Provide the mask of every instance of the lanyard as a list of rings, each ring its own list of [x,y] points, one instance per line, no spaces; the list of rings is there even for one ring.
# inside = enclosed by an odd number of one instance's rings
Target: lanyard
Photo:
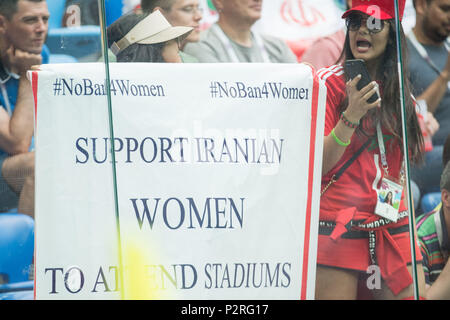
[[[385,149],[384,141],[381,128],[380,122],[378,120],[376,129],[377,131],[377,136],[378,144],[380,152],[380,155],[382,166],[386,175],[388,175],[388,166]]]
[[[0,83],[0,87],[2,92],[3,98],[4,96],[5,106],[7,111],[10,117],[12,116],[12,110],[8,95],[6,88],[4,83]]]
[[[7,90],[5,84],[10,78],[19,79],[20,79],[20,76],[19,75],[9,71],[6,68],[5,71],[6,72],[8,76],[5,79],[1,80],[0,79],[0,84],[1,94],[3,95],[5,104],[5,107],[10,117],[12,116],[12,107],[9,98]]]
[[[222,43],[225,47],[227,51],[227,53],[231,60],[236,63],[240,62],[235,51],[232,46],[230,40],[225,34],[218,24],[214,24],[213,29],[216,34],[219,38]],[[269,56],[265,47],[264,46],[262,39],[260,35],[254,32],[252,32],[252,34],[257,46],[258,46],[262,55],[264,64],[265,63],[269,63],[271,62],[269,58]]]
[[[378,121],[376,129],[377,131],[377,137],[380,154],[380,158],[385,175],[389,176],[388,166],[385,147],[384,142],[383,136],[381,128],[380,121]],[[400,172],[400,177],[399,179],[401,184],[403,185],[405,177],[405,172],[404,163],[403,161]]]
[[[413,31],[412,31],[408,34],[408,38],[414,46],[420,55],[430,66],[438,75],[441,71],[439,69],[432,60],[429,56],[426,50],[423,46],[417,39]],[[450,48],[447,43],[448,42],[444,42],[444,45],[448,53],[449,51],[450,53]],[[447,86],[450,90],[450,82],[448,82]]]

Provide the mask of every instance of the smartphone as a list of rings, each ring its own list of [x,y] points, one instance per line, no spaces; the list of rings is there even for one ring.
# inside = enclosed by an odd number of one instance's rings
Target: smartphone
[[[361,78],[357,85],[357,89],[360,90],[371,82],[371,79],[365,64],[364,60],[360,59],[350,59],[345,61],[344,68],[347,80],[348,81],[354,78],[360,74]],[[373,103],[380,97],[376,91],[366,102]]]

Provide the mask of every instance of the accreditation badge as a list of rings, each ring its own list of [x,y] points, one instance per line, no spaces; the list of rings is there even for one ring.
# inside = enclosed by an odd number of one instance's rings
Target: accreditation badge
[[[387,178],[383,178],[381,182],[380,188],[376,190],[377,192],[377,202],[375,210],[375,214],[392,221],[397,223],[399,209],[403,187],[399,184]]]

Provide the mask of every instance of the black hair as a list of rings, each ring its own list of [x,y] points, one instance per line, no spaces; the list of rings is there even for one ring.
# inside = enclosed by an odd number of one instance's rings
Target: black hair
[[[384,199],[384,202],[389,204],[392,205],[393,198],[393,194],[390,190],[386,195]],[[390,194],[390,198],[388,198],[389,196]]]
[[[443,171],[441,175],[440,184],[440,189],[450,191],[450,162],[448,162],[444,167]]]
[[[149,45],[145,44],[134,44],[130,46],[118,53],[116,57],[118,62],[165,62],[162,56],[162,50],[165,44],[166,43],[160,43],[154,44]]]
[[[156,7],[160,7],[165,10],[170,10],[170,9],[176,0],[141,0],[141,7],[144,13],[151,13]]]
[[[381,81],[380,91],[382,95],[381,108],[373,108],[366,113],[355,132],[360,135],[368,136],[367,131],[371,131],[376,123],[373,119],[378,119],[381,123],[382,127],[386,128],[398,141],[401,146],[402,138],[402,115],[400,98],[399,77],[397,65],[396,30],[395,21],[393,19],[385,21],[389,24],[389,39],[374,80]],[[400,34],[401,52],[403,60],[404,90],[407,129],[408,141],[408,148],[412,161],[419,164],[423,159],[423,154],[424,146],[422,133],[418,122],[415,108],[411,92],[411,86],[407,76],[408,74],[408,67],[407,45],[405,36],[400,23]],[[337,62],[349,59],[355,59],[350,47],[349,32],[347,31],[343,49]],[[346,98],[339,107],[340,112],[344,111],[348,106],[348,98]]]
[[[13,15],[17,12],[18,4],[19,1],[39,2],[41,2],[46,1],[44,0],[0,0],[0,14],[4,16],[8,19],[11,19]]]

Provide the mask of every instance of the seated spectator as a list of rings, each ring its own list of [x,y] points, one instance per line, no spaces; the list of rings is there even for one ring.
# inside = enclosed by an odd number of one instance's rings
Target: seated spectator
[[[123,16],[113,23],[107,30],[108,45],[117,58],[117,62],[182,62],[179,53],[179,44],[189,35],[193,28],[179,26],[173,27],[158,10],[149,15],[137,14],[133,12]]]
[[[200,41],[196,43],[188,43],[184,49],[185,52],[195,57],[201,62],[263,62],[286,63],[297,63],[296,57],[286,43],[282,40],[271,36],[261,35],[251,30],[253,24],[261,18],[263,0],[212,0],[218,12],[219,16],[218,22],[214,24],[208,29],[202,32],[200,36]]]
[[[450,265],[448,262],[448,256],[450,248],[450,240],[449,236],[450,224],[450,163],[447,163],[441,177],[440,185],[442,205],[437,207],[434,211],[425,214],[419,217],[417,223],[418,235],[423,261],[423,267],[425,275],[426,287],[426,299],[450,299]]]
[[[425,153],[425,163],[421,166],[411,166],[411,177],[418,185],[422,194],[439,190],[440,175],[443,170],[442,161],[443,144],[446,138],[450,133],[450,91],[449,87],[450,73],[450,57],[445,42],[450,33],[448,26],[447,15],[442,13],[442,3],[449,5],[448,1],[426,0],[414,0],[413,4],[416,12],[416,24],[408,35],[408,41],[410,80],[413,87],[413,93],[418,100],[422,100],[439,124],[439,130],[432,136],[433,149]]]
[[[45,0],[1,0],[0,8],[0,113],[0,212],[16,208],[20,212],[34,217],[34,152],[29,151],[32,144],[32,138],[34,130],[34,103],[31,86],[25,75],[31,66],[49,62],[49,53],[44,44],[48,30],[49,11]]]

